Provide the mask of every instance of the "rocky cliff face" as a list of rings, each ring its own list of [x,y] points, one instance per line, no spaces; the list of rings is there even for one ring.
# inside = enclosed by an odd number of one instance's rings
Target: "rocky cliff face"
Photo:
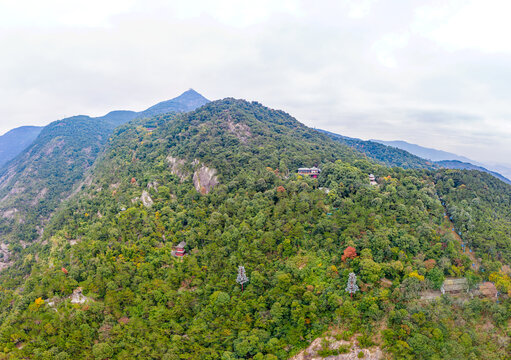
[[[193,178],[193,182],[196,190],[202,194],[207,194],[219,183],[218,179],[216,175],[217,171],[215,169],[209,168],[203,165],[194,172]]]

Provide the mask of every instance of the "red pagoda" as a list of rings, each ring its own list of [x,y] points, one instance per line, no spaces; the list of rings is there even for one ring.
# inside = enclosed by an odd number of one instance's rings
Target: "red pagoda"
[[[185,249],[186,243],[183,241],[179,243],[172,252],[171,254],[174,256],[179,257],[183,257],[185,254]]]

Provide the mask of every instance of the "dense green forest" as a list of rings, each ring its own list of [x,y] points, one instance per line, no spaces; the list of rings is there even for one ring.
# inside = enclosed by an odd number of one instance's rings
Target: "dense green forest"
[[[104,151],[91,169],[89,179],[77,193],[62,204],[46,226],[40,242],[19,249],[15,264],[0,273],[0,357],[16,359],[288,359],[328,330],[337,329],[344,340],[357,341],[361,347],[380,346],[391,359],[507,359],[511,350],[511,302],[504,294],[511,290],[511,281],[503,269],[509,262],[510,186],[480,172],[390,167],[303,125],[284,112],[272,110],[254,102],[226,99],[210,103],[192,112],[132,121],[114,130]],[[467,277],[471,286],[489,279],[495,282],[502,294],[500,301],[477,297],[461,301],[447,295],[431,301],[421,299],[421,293],[440,289],[446,277]],[[462,252],[445,211],[452,216],[455,226],[481,259],[485,272],[472,270],[472,260]],[[296,168],[318,166],[323,170],[317,179],[296,175]],[[350,272],[357,274],[359,291],[351,297],[345,290]],[[249,280],[242,288],[235,282],[239,265],[244,266]],[[177,244],[185,240],[186,257],[178,258],[171,254]],[[370,174],[376,175],[378,185],[369,185]]]
[[[461,171],[443,170],[436,174],[437,190],[447,204],[447,209],[452,217],[458,231],[462,232],[463,237],[466,241],[487,264],[487,268],[495,271],[502,265],[495,261],[511,264],[511,187],[503,182],[484,172],[465,170]]]

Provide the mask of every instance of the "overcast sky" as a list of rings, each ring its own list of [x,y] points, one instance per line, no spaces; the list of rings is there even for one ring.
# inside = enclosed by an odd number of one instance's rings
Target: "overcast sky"
[[[22,125],[42,125],[61,118],[78,114],[98,116],[115,109],[141,110],[193,88],[211,100],[230,96],[258,101],[268,106],[285,110],[307,125],[358,138],[398,139],[453,152],[481,161],[511,162],[511,41],[510,2],[502,0],[450,1],[378,0],[289,1],[267,0],[248,1],[236,0],[199,1],[127,0],[0,0],[0,133]]]

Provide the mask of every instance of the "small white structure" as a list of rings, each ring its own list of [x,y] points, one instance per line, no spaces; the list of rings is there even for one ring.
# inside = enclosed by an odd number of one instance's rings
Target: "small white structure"
[[[377,185],[377,183],[375,179],[375,176],[373,174],[369,174],[369,180],[371,185]]]

